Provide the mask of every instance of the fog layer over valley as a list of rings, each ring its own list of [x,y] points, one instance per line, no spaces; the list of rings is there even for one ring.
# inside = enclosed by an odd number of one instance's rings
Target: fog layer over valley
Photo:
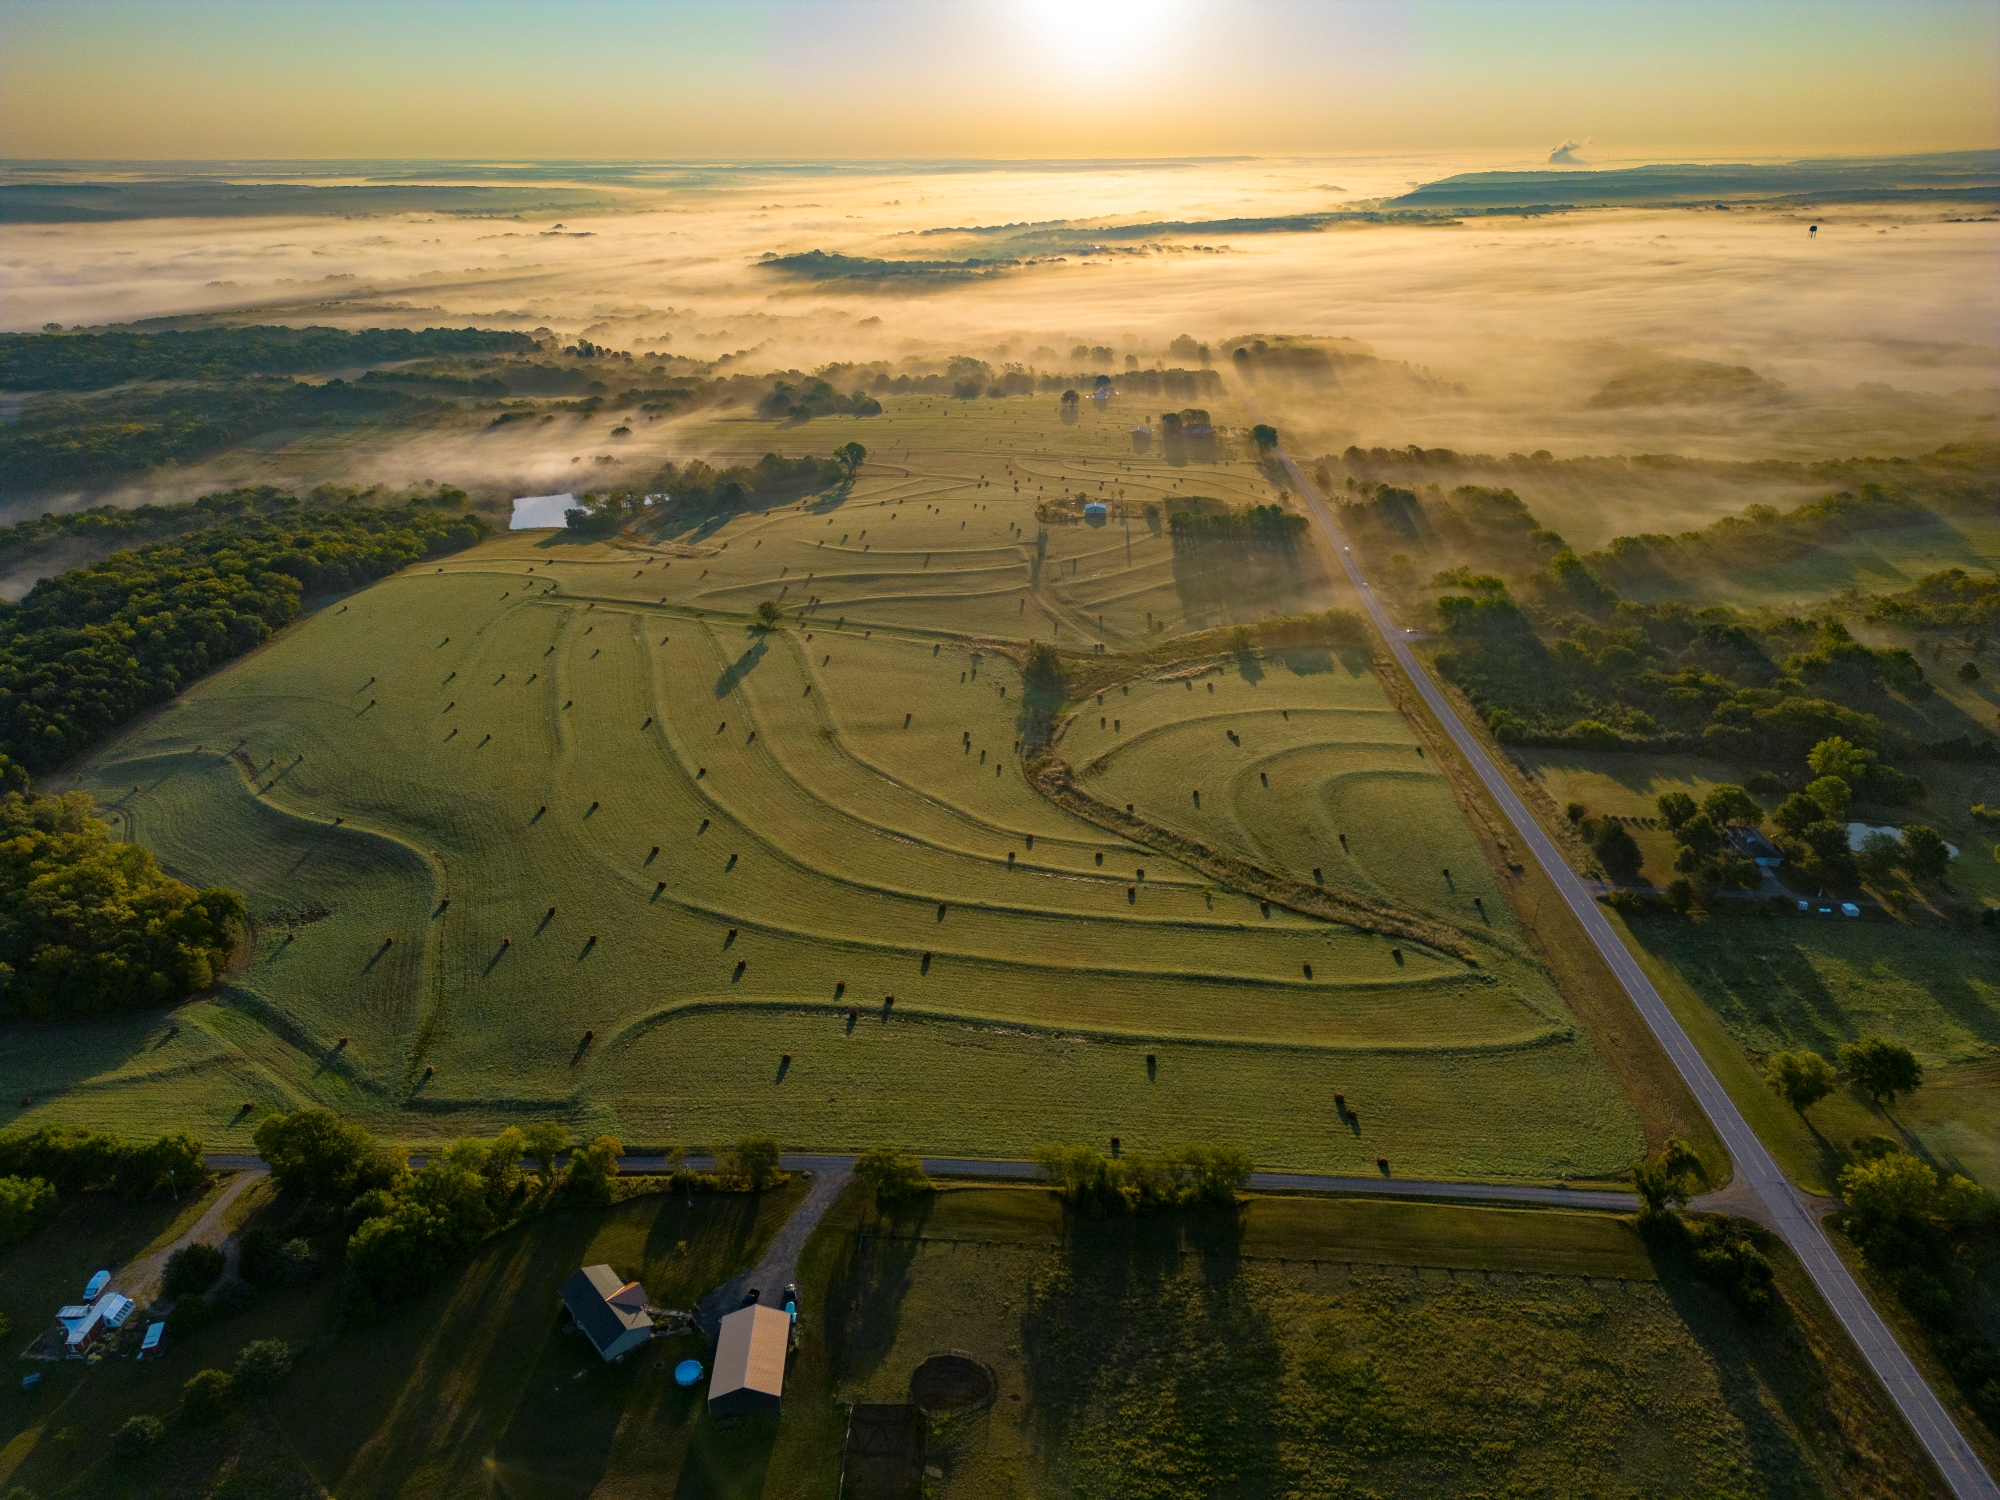
[[[383,212],[376,192],[352,218],[296,212],[317,188],[286,182],[268,217],[173,217],[0,226],[0,322],[11,328],[277,323],[348,328],[478,326],[629,353],[672,378],[756,375],[880,361],[892,369],[940,369],[953,354],[1057,376],[1197,365],[1171,342],[1189,336],[1220,369],[1229,343],[1292,341],[1298,356],[1239,367],[1299,452],[1414,446],[1493,454],[1676,454],[1724,461],[1908,455],[1993,436],[2000,387],[2000,281],[1992,276],[1996,224],[1959,197],[1813,205],[1741,198],[1553,211],[1398,207],[1398,195],[1457,172],[1518,162],[1407,160],[1169,162],[1019,167],[714,168],[541,175],[470,208],[464,183],[412,191],[422,210]],[[456,483],[473,490],[643,483],[661,460],[695,457],[679,411],[636,421],[586,412],[494,429],[488,419],[434,412],[333,434],[283,416],[224,458],[56,492],[14,495],[14,510],[186,497],[228,482]],[[740,454],[831,448],[817,431],[784,432],[743,430]],[[1667,495],[1666,525],[1740,509],[1745,495]],[[213,183],[182,201],[146,182],[145,212],[213,213]],[[1573,539],[1586,545],[1653,522],[1610,516]],[[1140,423],[1160,404],[1144,396],[1122,402]]]

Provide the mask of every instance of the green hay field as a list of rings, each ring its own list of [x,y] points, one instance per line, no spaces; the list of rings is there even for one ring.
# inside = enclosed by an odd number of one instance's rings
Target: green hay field
[[[1931,1481],[1899,1436],[1884,1443],[1879,1403],[1794,1266],[1779,1251],[1786,1302],[1764,1327],[1747,1323],[1709,1288],[1651,1260],[1629,1221],[1587,1216],[1349,1200],[1251,1199],[1236,1226],[1210,1220],[1068,1222],[1045,1193],[977,1188],[953,1192],[883,1223],[856,1249],[837,1372],[841,1397],[858,1401],[905,1401],[912,1369],[936,1350],[966,1351],[995,1373],[991,1403],[933,1417],[927,1461],[942,1472],[928,1492],[959,1499],[1057,1494],[1151,1496],[1534,1494],[1738,1496],[1923,1492]]]
[[[225,989],[180,1011],[87,1027],[0,1030],[0,1091],[17,1119],[72,1119],[136,1132],[187,1124],[215,1144],[243,1140],[264,1111],[326,1101],[393,1139],[420,1141],[549,1114],[639,1144],[723,1145],[760,1130],[799,1150],[892,1144],[933,1153],[1017,1156],[1050,1138],[1122,1138],[1132,1150],[1228,1139],[1268,1165],[1482,1179],[1614,1176],[1641,1152],[1640,1126],[1531,950],[1449,794],[1364,662],[1309,651],[1233,657],[1111,689],[1132,718],[1114,734],[1082,704],[1063,747],[1097,793],[1285,871],[1398,903],[1462,930],[1478,966],[1211,888],[1199,874],[1054,808],[1022,777],[1023,683],[990,639],[1062,631],[1111,650],[1168,631],[1342,600],[1314,553],[1268,563],[1286,589],[1210,597],[1144,523],[1039,528],[989,448],[984,481],[949,464],[733,519],[668,546],[512,535],[332,604],[139,726],[70,776],[179,873],[245,890],[256,938]],[[744,617],[761,598],[783,598],[784,628],[753,632]],[[1005,432],[1005,410],[925,419]],[[1211,789],[1198,810],[1180,789],[1195,774]]]

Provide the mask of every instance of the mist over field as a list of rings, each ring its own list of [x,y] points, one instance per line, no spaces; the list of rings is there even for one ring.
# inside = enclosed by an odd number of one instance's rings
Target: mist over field
[[[1470,452],[1671,453],[1722,460],[1912,454],[1993,435],[2000,406],[2000,279],[1991,275],[2000,228],[1974,201],[1897,199],[1812,206],[1761,196],[1553,210],[1415,208],[1441,179],[1517,162],[1470,156],[1079,164],[439,170],[399,183],[379,169],[311,179],[270,169],[170,180],[95,172],[96,197],[79,197],[72,174],[14,171],[0,200],[0,324],[12,329],[199,321],[518,329],[669,360],[674,372],[811,372],[831,363],[975,356],[994,365],[1068,371],[1075,344],[1113,349],[1110,371],[1177,363],[1171,340],[1325,339],[1334,359],[1260,369],[1260,397],[1302,452],[1416,444]],[[583,438],[564,434],[431,435],[354,454],[356,482],[562,480]],[[187,494],[207,477],[196,472],[148,481],[164,493]],[[635,440],[674,453],[675,424],[659,423]]]

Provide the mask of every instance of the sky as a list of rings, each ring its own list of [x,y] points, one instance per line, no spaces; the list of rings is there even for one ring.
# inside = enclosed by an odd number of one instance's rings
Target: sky
[[[1953,150],[2000,146],[2000,5],[1990,0],[1729,0],[1532,0],[727,0],[0,0],[0,158],[130,160],[397,158],[1075,158],[1494,150],[1588,162]]]

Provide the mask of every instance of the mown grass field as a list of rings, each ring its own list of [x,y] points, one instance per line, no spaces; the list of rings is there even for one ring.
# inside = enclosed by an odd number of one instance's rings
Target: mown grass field
[[[1233,1141],[1269,1165],[1503,1179],[1614,1176],[1641,1153],[1641,1128],[1518,926],[1444,785],[1364,661],[1311,652],[1251,654],[1111,690],[1133,713],[1129,735],[1101,729],[1082,704],[1064,747],[1100,794],[1287,872],[1392,901],[1461,929],[1479,965],[1215,890],[1197,873],[1053,807],[1022,776],[1023,682],[992,640],[1052,633],[1080,652],[1344,599],[1311,548],[1253,566],[1284,575],[1284,587],[1222,590],[1144,523],[1037,525],[1034,486],[1111,466],[1131,490],[1142,460],[1097,455],[1109,432],[1065,435],[1078,452],[1035,457],[1006,404],[907,419],[918,463],[659,545],[511,535],[328,606],[129,733],[71,776],[179,873],[245,890],[256,940],[222,992],[175,1012],[89,1027],[0,1030],[0,1092],[15,1117],[76,1119],[136,1132],[187,1124],[215,1145],[243,1141],[265,1111],[325,1101],[414,1142],[546,1115],[639,1144],[723,1145],[756,1130],[801,1150],[887,1143],[939,1154],[1017,1155],[1054,1136],[1158,1148],[1195,1138]],[[763,598],[784,604],[782,628],[759,633],[745,619]],[[1181,793],[1195,773],[1213,789],[1200,809]]]
[[[1376,1494],[1877,1495],[1928,1493],[1934,1483],[1812,1296],[1801,1272],[1779,1254],[1784,1303],[1765,1324],[1748,1323],[1707,1286],[1654,1261],[1628,1221],[1590,1216],[1382,1202],[1253,1198],[1236,1225],[1214,1220],[1066,1221],[1045,1193],[971,1188],[881,1222],[854,1255],[838,1391],[847,1400],[902,1401],[914,1367],[937,1350],[963,1350],[990,1367],[998,1385],[990,1406],[933,1418],[928,1461],[943,1471],[930,1492],[949,1497]]]

